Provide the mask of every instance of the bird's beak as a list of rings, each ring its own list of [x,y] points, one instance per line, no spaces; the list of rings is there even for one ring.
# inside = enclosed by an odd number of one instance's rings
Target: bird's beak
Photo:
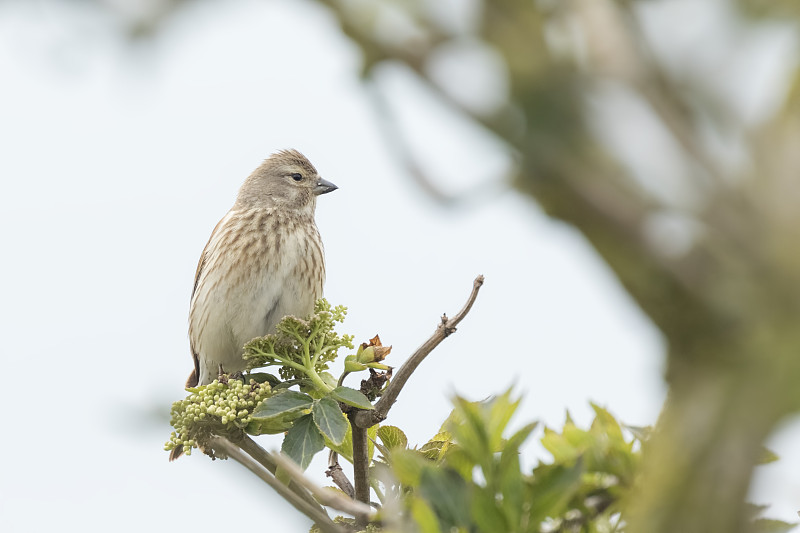
[[[339,188],[332,183],[322,178],[319,178],[316,185],[313,189],[314,194],[318,196],[324,194],[331,192]]]

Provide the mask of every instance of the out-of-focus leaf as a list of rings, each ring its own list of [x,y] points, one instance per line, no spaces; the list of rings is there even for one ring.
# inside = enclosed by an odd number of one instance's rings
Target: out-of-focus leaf
[[[524,494],[523,477],[520,469],[519,454],[519,448],[535,428],[537,424],[531,423],[520,429],[508,439],[501,454],[496,473],[496,479],[491,480],[493,486],[500,490],[503,497],[503,504],[502,508],[507,522],[512,530],[521,522],[521,516]]]
[[[392,455],[392,467],[394,474],[400,483],[409,487],[417,487],[420,482],[423,469],[430,467],[430,462],[422,456],[419,452],[412,450],[396,450]]]
[[[484,417],[488,430],[490,451],[499,451],[506,426],[519,405],[521,399],[512,400],[510,389],[504,393],[492,399],[488,404],[488,411]]]
[[[470,507],[471,515],[479,530],[483,533],[495,533],[501,531],[515,531],[512,524],[508,524],[506,515],[495,497],[493,492],[484,488],[479,488],[475,490]],[[502,507],[506,507],[506,501]]]
[[[569,502],[581,487],[581,478],[585,470],[582,460],[577,460],[573,466],[565,466],[560,464],[546,465],[541,465],[534,470],[533,482],[527,499],[531,504],[529,522],[535,524],[539,523],[548,517],[556,517],[565,511]]]
[[[762,446],[761,454],[757,464],[761,465],[771,463],[779,460],[779,456],[767,448]]]
[[[544,428],[544,435],[541,440],[543,446],[553,457],[556,464],[568,464],[573,462],[579,455],[579,450],[562,435],[549,428]]]
[[[652,426],[636,426],[626,425],[624,426],[638,441],[642,442],[646,441],[652,433]]]
[[[450,530],[454,527],[463,527],[468,530],[470,524],[470,503],[471,497],[470,488],[462,477],[456,472],[446,467],[436,468],[429,461],[421,471],[418,492],[431,506],[438,516],[443,530]]]
[[[602,434],[616,442],[624,444],[625,442],[619,423],[607,410],[591,402],[591,406],[595,412],[595,419],[592,424],[592,427],[599,427],[602,433]]]
[[[796,528],[797,524],[785,522],[779,520],[765,519],[758,519],[754,521],[752,531],[755,533],[787,533]]]
[[[442,533],[436,515],[428,504],[420,498],[411,496],[410,508],[411,514],[419,529],[420,533]]]

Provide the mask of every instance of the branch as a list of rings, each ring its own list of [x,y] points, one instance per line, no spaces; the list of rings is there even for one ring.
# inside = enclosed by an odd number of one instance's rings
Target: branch
[[[345,529],[334,523],[322,508],[312,505],[280,481],[260,464],[244,452],[241,448],[224,437],[213,435],[210,439],[210,443],[213,448],[221,451],[247,468],[265,482],[294,507],[313,521],[323,533],[346,533]]]
[[[357,412],[350,415],[352,435],[355,496],[356,500],[368,506],[370,499],[369,466],[368,436],[366,428],[358,426],[353,420],[359,413]],[[366,527],[367,522],[361,517],[357,517],[356,525],[361,528]]]
[[[237,445],[253,459],[263,466],[266,470],[275,475],[277,468],[277,464],[273,455],[264,449],[249,436],[245,434],[242,438],[235,443]],[[323,511],[317,502],[303,489],[293,482],[289,482],[288,488],[312,506],[319,507],[319,511]]]
[[[368,428],[385,419],[388,413],[408,379],[414,371],[430,352],[435,348],[447,337],[456,331],[456,327],[470,310],[484,281],[484,277],[480,274],[474,281],[472,290],[463,308],[452,318],[448,319],[446,315],[442,316],[441,321],[436,330],[426,342],[421,345],[411,357],[398,369],[384,393],[375,405],[375,410],[357,412],[352,418],[355,444],[355,426],[362,428]]]
[[[278,465],[283,469],[291,476],[291,479],[312,493],[318,501],[322,504],[352,515],[359,519],[363,519],[365,523],[374,517],[374,512],[370,506],[343,496],[338,493],[334,490],[325,489],[315,484],[305,476],[301,469],[289,458],[281,453],[274,453],[273,456]]]
[[[338,454],[331,450],[329,457],[329,466],[325,473],[327,477],[330,477],[335,484],[346,494],[353,500],[355,497],[355,490],[347,477],[344,473],[342,468],[338,460]]]

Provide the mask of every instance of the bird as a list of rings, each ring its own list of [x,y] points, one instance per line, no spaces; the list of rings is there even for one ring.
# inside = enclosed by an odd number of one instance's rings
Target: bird
[[[336,185],[322,178],[307,158],[297,150],[287,149],[272,154],[248,176],[241,186],[233,206],[215,227],[199,259],[190,302],[189,323],[189,338],[194,367],[186,383],[187,388],[209,384],[222,373],[236,373],[247,369],[242,355],[244,345],[254,338],[273,333],[278,322],[286,315],[304,317],[313,311],[315,303],[322,295],[325,278],[325,265],[323,244],[315,222],[316,197],[339,189]]]

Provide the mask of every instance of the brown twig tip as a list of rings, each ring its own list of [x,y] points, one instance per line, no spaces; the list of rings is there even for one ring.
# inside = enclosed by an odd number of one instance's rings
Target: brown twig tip
[[[477,297],[480,288],[484,282],[484,276],[480,275],[474,280],[472,290],[466,302],[461,310],[451,318],[443,315],[434,332],[429,339],[422,344],[394,374],[382,397],[375,405],[375,410],[356,412],[350,421],[362,428],[370,427],[386,418],[389,410],[394,403],[409,377],[430,352],[452,333],[456,331],[456,327],[469,312]]]

